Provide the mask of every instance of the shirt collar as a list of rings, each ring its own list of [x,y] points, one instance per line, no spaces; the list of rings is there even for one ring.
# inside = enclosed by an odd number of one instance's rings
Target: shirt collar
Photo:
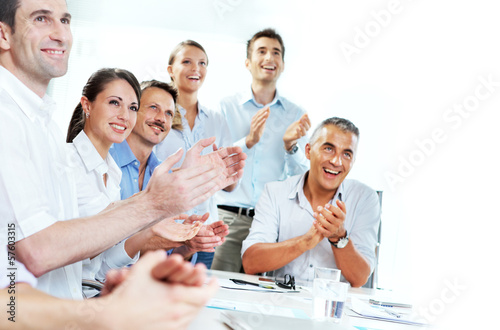
[[[308,171],[302,175],[295,186],[290,193],[287,198],[292,200],[296,198],[299,204],[300,205],[304,207],[305,203],[309,203],[305,197],[304,192],[303,194],[305,180],[306,176],[310,173]],[[341,200],[339,201],[344,201],[345,196],[344,195],[344,182],[342,182],[338,188],[334,196],[330,201],[330,203],[331,203],[337,199]],[[304,199],[300,198],[304,195]]]
[[[111,146],[114,150],[113,154],[115,161],[118,165],[121,168],[126,166],[136,161],[137,161],[137,159],[130,148],[126,140],[125,139],[122,143],[116,144],[116,143]]]
[[[136,157],[133,153],[131,149],[126,140],[121,143],[117,144],[113,144],[112,147],[114,150],[113,154],[113,158],[120,168],[124,167],[136,161],[138,161]],[[161,163],[154,153],[155,152],[151,152],[147,162],[148,166],[153,169],[157,167]]]
[[[157,157],[156,156],[154,152],[152,151],[148,159],[148,167],[153,170],[161,163]]]
[[[87,171],[90,172],[94,170],[100,174],[108,173],[108,166],[104,159],[100,155],[88,137],[83,130],[73,139],[73,144],[81,158]],[[108,155],[109,158],[109,152]]]
[[[31,90],[9,71],[0,65],[0,82],[4,89],[9,94],[19,107],[32,122],[37,118],[44,123],[48,123],[50,120],[55,109],[55,102],[51,97],[46,94],[43,98],[41,98]]]
[[[255,106],[260,107],[266,106],[261,104],[260,104],[256,101],[251,86],[250,88],[243,92],[241,95],[240,102],[239,100],[240,105],[242,105],[248,102],[252,102]],[[272,106],[276,104],[280,105],[284,107],[281,97],[277,89],[276,90],[275,96],[274,98],[269,105]]]
[[[203,105],[202,107],[198,101],[197,108],[198,106],[198,115],[196,116],[203,116],[207,118],[208,118],[207,110]],[[181,114],[184,119],[187,111],[182,106],[177,104],[178,109]]]

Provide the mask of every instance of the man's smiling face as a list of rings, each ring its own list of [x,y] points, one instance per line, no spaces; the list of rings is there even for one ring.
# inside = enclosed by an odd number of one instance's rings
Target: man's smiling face
[[[71,15],[67,12],[66,0],[21,0],[15,19],[14,33],[8,34],[12,63],[15,67],[12,72],[22,81],[29,85],[45,85],[53,78],[66,74],[69,56],[72,44],[72,36],[70,28]]]
[[[265,82],[276,82],[280,76],[284,69],[284,64],[281,46],[278,40],[265,37],[262,37],[254,41],[251,49],[250,58],[245,60],[245,64],[247,68],[251,73],[254,80]]]
[[[175,104],[172,95],[163,89],[156,87],[151,87],[144,90],[141,97],[140,108],[137,117],[137,122],[132,133],[133,134],[141,138],[142,141],[153,146],[161,142],[167,135],[171,128],[173,119],[175,112]]]
[[[334,125],[326,125],[317,134],[315,140],[305,146],[306,157],[310,160],[310,170],[308,178],[309,182],[325,192],[335,192],[348,174],[354,164],[358,141],[358,137],[351,132],[342,130]]]

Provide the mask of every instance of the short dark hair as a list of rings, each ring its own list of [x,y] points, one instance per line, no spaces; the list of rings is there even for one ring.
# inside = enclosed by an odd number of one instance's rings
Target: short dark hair
[[[268,38],[277,40],[280,43],[282,56],[284,62],[285,48],[282,38],[275,30],[271,28],[267,28],[254,34],[252,38],[251,39],[247,41],[247,59],[251,58],[252,49],[253,45],[257,39],[265,37]]]
[[[116,80],[122,79],[129,83],[133,89],[138,100],[138,106],[140,105],[141,91],[140,84],[134,75],[130,72],[126,70],[114,68],[105,68],[97,71],[91,75],[83,89],[82,93],[90,102],[94,102],[97,97],[106,87],[106,85]],[[85,115],[80,101],[74,110],[68,129],[66,142],[70,143],[83,129],[85,124]]]
[[[321,122],[318,126],[313,132],[309,141],[311,144],[315,142],[321,129],[327,125],[331,125],[335,126],[339,129],[344,132],[350,132],[354,134],[359,139],[359,129],[350,121],[346,119],[337,117],[331,117]]]
[[[17,10],[20,6],[20,0],[0,0],[0,21],[4,23],[10,27],[12,31],[12,33],[14,33],[15,27],[15,17]]]
[[[182,123],[182,118],[177,106],[177,102],[178,92],[176,88],[171,84],[163,82],[156,80],[148,80],[150,81],[145,81],[141,83],[141,91],[143,94],[145,90],[149,88],[158,88],[163,90],[171,95],[173,99],[175,106],[175,112],[174,117],[172,121],[172,128],[177,130],[182,131],[183,128]]]

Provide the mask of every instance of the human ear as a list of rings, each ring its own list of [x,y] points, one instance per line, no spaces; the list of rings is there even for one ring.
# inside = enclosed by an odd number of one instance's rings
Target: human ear
[[[168,65],[167,68],[167,72],[168,72],[170,77],[172,81],[174,81],[173,72],[172,65]]]
[[[307,143],[305,147],[305,155],[308,160],[310,160],[310,153],[311,147],[309,143]]]
[[[0,50],[4,51],[10,49],[10,39],[11,31],[12,31],[11,27],[4,23],[5,22],[0,22]]]
[[[82,106],[82,108],[86,115],[90,115],[90,102],[86,96],[82,96],[80,102]]]

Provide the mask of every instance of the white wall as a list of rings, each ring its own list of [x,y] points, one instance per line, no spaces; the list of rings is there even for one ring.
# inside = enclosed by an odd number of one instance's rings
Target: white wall
[[[500,220],[496,211],[499,158],[494,156],[499,139],[497,127],[500,98],[499,41],[500,21],[493,1],[366,0],[356,1],[171,0],[167,1],[67,0],[73,18],[74,45],[68,75],[53,82],[50,90],[61,106],[56,118],[65,131],[72,110],[78,101],[83,85],[92,72],[103,66],[123,67],[134,72],[140,80],[153,78],[167,80],[166,67],[170,50],[179,42],[190,37],[205,46],[210,60],[208,77],[200,94],[202,103],[213,105],[222,97],[249,86],[250,75],[244,68],[245,42],[254,32],[266,27],[274,27],[284,36],[286,69],[279,83],[279,91],[307,109],[315,125],[328,116],[343,116],[352,120],[361,129],[361,139],[357,162],[350,176],[365,182],[378,190],[384,190],[380,283],[385,288],[410,291],[423,306],[419,313],[427,320],[442,325],[459,324],[463,326],[472,321],[463,317],[469,309],[468,299],[486,298],[475,290],[493,280],[492,268],[498,258],[487,243],[495,241],[494,222]]]

